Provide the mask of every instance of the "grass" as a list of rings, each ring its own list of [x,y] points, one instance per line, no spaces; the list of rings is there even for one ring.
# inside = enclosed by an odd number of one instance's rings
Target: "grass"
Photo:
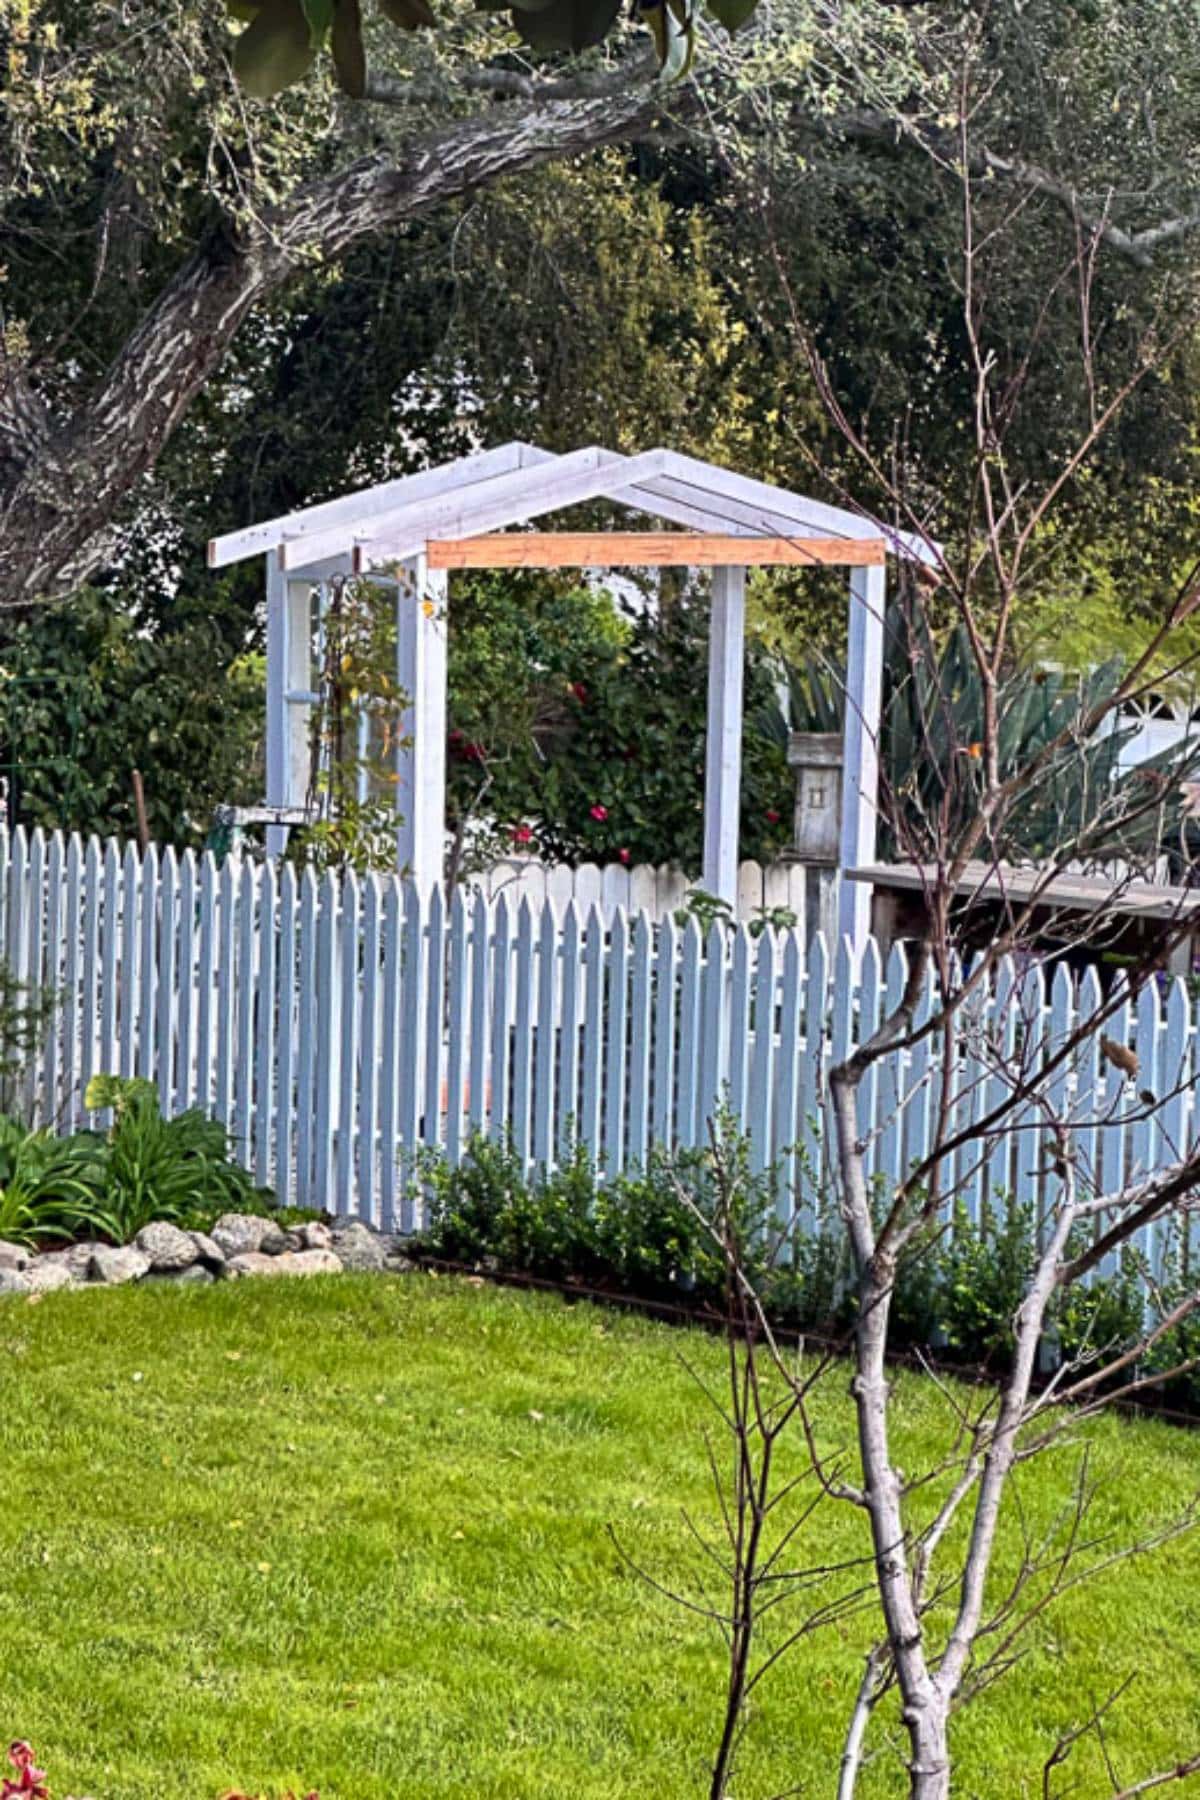
[[[606,1528],[659,1575],[687,1580],[697,1571],[680,1526],[680,1506],[713,1517],[700,1434],[707,1408],[677,1354],[716,1372],[718,1344],[581,1306],[442,1280],[349,1278],[62,1295],[0,1305],[3,1629],[0,1639],[0,1735],[30,1737],[50,1770],[54,1791],[112,1800],[212,1800],[225,1789],[320,1791],[321,1800],[701,1796],[723,1679],[720,1648],[705,1622],[652,1595],[620,1560]],[[1066,1596],[1035,1640],[1035,1652],[956,1724],[961,1796],[1040,1796],[1042,1764],[1058,1733],[1130,1672],[1140,1672],[1110,1724],[1112,1758],[1126,1781],[1200,1747],[1200,1537],[1185,1537]],[[787,1788],[828,1796],[867,1627],[857,1621],[799,1649],[762,1689],[737,1800],[762,1800]],[[1162,1424],[1107,1420],[1086,1432],[1093,1472],[1102,1482],[1092,1527],[1127,1535],[1180,1506],[1199,1483],[1200,1438]],[[900,1462],[915,1470],[945,1438],[946,1405],[926,1378],[898,1377]],[[1069,1498],[1079,1446],[1045,1461],[1021,1491],[1030,1528],[1046,1528]],[[827,1562],[862,1547],[857,1514],[822,1513],[811,1555]],[[903,1792],[902,1772],[886,1745],[891,1713],[863,1789],[867,1800]],[[849,1415],[839,1374],[819,1422],[829,1448],[845,1440]],[[1068,1768],[1080,1795],[1110,1791],[1088,1746]]]

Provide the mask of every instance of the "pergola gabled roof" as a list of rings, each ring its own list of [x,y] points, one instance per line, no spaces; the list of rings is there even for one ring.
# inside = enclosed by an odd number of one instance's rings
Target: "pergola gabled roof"
[[[594,446],[559,455],[516,441],[415,474],[379,484],[220,536],[209,543],[209,566],[219,567],[274,551],[282,569],[300,573],[333,557],[350,557],[357,571],[417,556],[431,540],[467,538],[503,529],[589,500],[602,499],[691,530],[746,540],[749,553],[754,539],[818,538],[876,542],[886,551],[931,565],[937,561],[937,548],[916,534],[899,532],[867,517],[669,450],[658,448],[632,457]]]

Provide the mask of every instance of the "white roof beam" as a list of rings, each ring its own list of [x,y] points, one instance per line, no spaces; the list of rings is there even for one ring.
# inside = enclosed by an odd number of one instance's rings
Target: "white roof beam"
[[[430,469],[346,494],[210,540],[208,548],[209,567],[222,567],[268,551],[285,539],[305,539],[304,557],[289,561],[290,568],[349,551],[360,523],[414,501],[437,496],[501,473],[553,459],[550,453],[518,441],[476,453]]]
[[[357,563],[360,570],[378,562],[400,560],[419,553],[430,539],[475,536],[594,498],[623,498],[625,489],[662,472],[664,452],[654,451],[629,458],[594,447],[557,458],[552,467],[524,471],[481,486],[474,491],[426,506],[413,507],[363,537],[358,546]]]
[[[716,507],[727,500],[756,510],[761,519],[782,515],[811,533],[856,538],[883,537],[895,552],[905,554],[930,567],[941,566],[938,546],[916,533],[902,531],[859,514],[784,490],[676,452],[666,452],[666,477],[676,493],[678,482],[703,491],[705,504]],[[764,536],[773,534],[761,525]]]

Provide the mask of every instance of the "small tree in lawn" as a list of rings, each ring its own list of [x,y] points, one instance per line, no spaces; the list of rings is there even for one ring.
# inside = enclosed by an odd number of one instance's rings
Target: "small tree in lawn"
[[[954,1785],[953,1717],[1005,1675],[1062,1592],[1190,1526],[1191,1508],[1122,1543],[1094,1541],[1087,1522],[1095,1499],[1083,1451],[1071,1506],[1050,1541],[1023,1540],[1014,1476],[1101,1408],[1138,1398],[1197,1364],[1200,1287],[1188,1239],[1200,1191],[1200,1148],[1188,1060],[1162,1070],[1140,1066],[1128,1020],[1190,929],[1190,896],[1180,892],[1117,979],[1088,981],[1085,1001],[1048,1025],[1043,993],[1067,958],[1096,961],[1110,938],[1132,877],[1118,875],[1100,912],[1054,911],[1067,871],[1170,833],[1189,868],[1189,754],[1137,781],[1079,783],[1079,766],[1125,706],[1191,669],[1186,623],[1200,606],[1200,563],[1166,594],[1142,652],[1101,693],[1084,681],[1060,728],[1031,748],[1014,724],[1013,641],[1023,602],[1043,576],[1056,504],[1116,426],[1141,383],[1158,377],[1195,326],[1187,295],[1130,341],[1122,372],[1096,346],[1120,321],[1106,314],[1096,261],[1104,220],[1082,223],[1040,321],[1072,293],[1078,321],[1076,366],[1057,383],[1081,404],[1076,447],[1041,484],[1028,479],[1008,448],[1014,420],[1039,400],[1029,374],[1039,349],[1036,323],[1023,364],[1001,368],[988,343],[991,284],[1011,280],[1013,229],[1024,211],[977,190],[970,132],[973,102],[969,67],[959,93],[960,142],[954,168],[962,203],[961,332],[975,393],[962,462],[931,505],[899,442],[880,453],[845,412],[798,315],[795,330],[836,424],[885,495],[881,518],[939,544],[932,576],[902,566],[893,616],[913,670],[928,669],[938,628],[959,627],[984,695],[977,737],[956,731],[956,695],[928,684],[919,769],[884,785],[880,806],[902,858],[919,870],[924,922],[911,946],[903,988],[856,1025],[856,1042],[828,1069],[822,1103],[834,1204],[848,1243],[854,1322],[842,1345],[851,1362],[855,1441],[832,1457],[820,1439],[819,1396],[831,1365],[794,1357],[775,1339],[749,1282],[736,1228],[736,1169],[719,1142],[713,1152],[726,1199],[712,1227],[729,1267],[730,1380],[719,1402],[731,1454],[712,1458],[723,1523],[705,1550],[723,1591],[699,1604],[726,1634],[731,1664],[710,1796],[728,1796],[755,1686],[796,1639],[852,1612],[872,1618],[872,1638],[831,1788],[844,1800],[858,1793],[880,1703],[895,1704],[909,1792],[916,1800],[944,1800]],[[1012,1322],[1008,1369],[972,1394],[943,1384],[949,1426],[940,1466],[900,1469],[890,1361],[899,1288],[952,1225],[961,1196],[1034,1158],[1037,1239]],[[1131,1796],[1200,1770],[1200,1756],[1122,1781],[1102,1745],[1114,1694],[1087,1700],[1031,1776],[1046,1797],[1076,1791],[1070,1760],[1088,1735],[1101,1742],[1104,1791]],[[881,1172],[861,1096],[885,1067],[893,1071],[900,1110],[919,1101],[931,1118],[925,1143],[900,1171]],[[862,1555],[837,1569],[797,1554],[804,1533],[829,1504],[862,1515]],[[1165,1148],[1153,1170],[1126,1160],[1114,1171],[1099,1147],[1121,1126],[1149,1123]],[[775,1470],[784,1429],[806,1448],[805,1506]],[[1037,864],[1012,879],[1032,807],[1057,825]],[[1137,1270],[1145,1283],[1145,1307],[1114,1317],[1112,1270]],[[997,1545],[1017,1534],[1017,1574],[997,1579]],[[802,1614],[783,1636],[771,1614],[785,1599]]]

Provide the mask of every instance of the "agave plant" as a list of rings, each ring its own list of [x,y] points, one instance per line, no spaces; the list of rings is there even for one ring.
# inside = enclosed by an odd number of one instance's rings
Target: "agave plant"
[[[367,68],[361,0],[225,0],[229,17],[245,24],[233,51],[234,70],[243,89],[256,98],[270,98],[302,80],[327,48],[338,84],[350,97],[361,98],[367,90]],[[579,52],[603,41],[613,28],[622,9],[622,0],[476,0],[477,10],[505,12],[522,40],[537,52]],[[758,0],[633,0],[633,14],[650,30],[664,77],[679,78],[691,67],[701,10],[732,33],[752,14]],[[436,25],[436,18],[428,0],[375,0],[376,11],[387,22],[405,32]]]
[[[1046,668],[1015,667],[1002,682],[997,696],[1000,774],[1015,771],[1065,731],[1070,734],[1002,824],[997,853],[1010,860],[1038,860],[1063,843],[1085,840],[1090,821],[1103,819],[1104,853],[1144,861],[1179,844],[1187,830],[1185,782],[1200,764],[1200,741],[1193,741],[1122,771],[1120,756],[1139,728],[1114,721],[1088,737],[1076,728],[1092,707],[1112,693],[1124,671],[1115,658],[1081,676]],[[976,807],[982,775],[978,754],[984,719],[984,687],[965,631],[958,626],[938,651],[931,645],[918,656],[894,633],[887,643],[880,759],[899,815],[919,842],[922,820],[936,816],[948,799],[954,820],[965,821]],[[754,723],[771,740],[785,743],[789,730],[840,732],[844,715],[845,667],[834,658],[813,656],[782,670],[786,704],[760,711]],[[881,852],[897,854],[894,833],[886,832]]]

